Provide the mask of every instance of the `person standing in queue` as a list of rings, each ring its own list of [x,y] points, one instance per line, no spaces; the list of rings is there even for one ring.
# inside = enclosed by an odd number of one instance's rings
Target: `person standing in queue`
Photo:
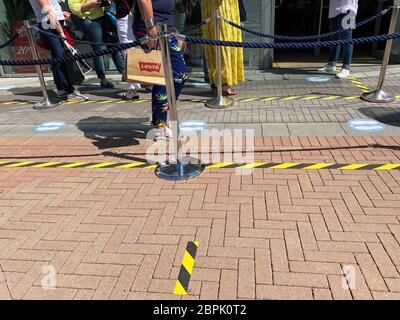
[[[355,28],[355,21],[358,10],[358,0],[330,0],[329,11],[330,32],[345,30],[338,35],[332,37],[332,40],[351,40],[352,38],[353,28]],[[347,45],[331,47],[330,52],[330,58],[329,62],[326,66],[319,70],[320,72],[331,73],[336,73],[336,77],[341,78],[345,78],[349,76],[353,52],[353,44],[345,44]],[[339,59],[342,47],[343,47],[343,63],[341,71],[337,73],[337,63]]]
[[[116,7],[116,13],[117,23],[116,23],[119,41],[121,43],[131,43],[136,41],[133,31],[133,10],[134,0],[114,0]],[[131,83],[129,89],[122,97],[127,100],[138,100],[139,98],[138,91],[141,87],[141,85],[137,83]]]
[[[88,40],[98,43],[103,43],[105,42],[107,30],[105,30],[106,21],[107,17],[106,17],[103,9],[109,5],[111,5],[111,1],[99,0],[68,0],[68,5],[71,13],[80,18],[81,29]],[[94,64],[97,75],[100,80],[101,87],[110,89],[115,88],[115,86],[112,81],[108,80],[106,77],[105,65],[103,56],[98,56],[94,58]],[[112,58],[117,69],[120,74],[123,74],[125,68],[125,64],[123,54],[120,52],[113,52]],[[99,51],[107,49],[107,45],[97,44],[93,44],[92,47],[94,51]]]
[[[41,33],[41,40],[49,46],[52,58],[63,58],[65,53],[63,40],[55,36],[66,38],[63,27],[64,25],[64,20],[70,16],[66,13],[64,14],[58,0],[29,0],[31,6],[35,14],[39,28],[47,32],[48,33]],[[74,88],[68,77],[63,63],[52,63],[52,71],[54,80],[57,90],[57,98],[61,100],[67,100],[68,97],[75,98],[82,100],[87,100],[87,98]],[[47,106],[43,108],[50,108]]]
[[[137,40],[146,36],[150,38],[146,45],[149,49],[155,49],[157,46],[157,33],[156,24],[161,23],[166,23],[171,31],[173,30],[173,20],[175,5],[175,0],[136,0],[134,12],[134,30]],[[154,85],[152,91],[152,122],[155,132],[155,138],[168,138],[172,136],[172,131],[169,127],[168,120],[168,114],[169,108],[167,92],[165,86]],[[169,44],[176,100],[178,99],[187,78],[187,68],[180,47],[176,38],[172,35],[169,39]]]

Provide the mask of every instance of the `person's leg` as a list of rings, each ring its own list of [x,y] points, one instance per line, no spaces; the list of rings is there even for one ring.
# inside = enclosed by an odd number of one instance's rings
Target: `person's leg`
[[[355,47],[351,44],[347,45],[344,45],[343,48],[344,53],[343,54],[343,64],[342,68],[348,70],[350,70],[350,68],[352,60],[353,52],[353,47]],[[343,40],[351,40],[352,38],[352,34],[353,30],[349,28],[349,29],[346,30],[343,35]]]
[[[114,63],[116,67],[118,72],[121,74],[123,74],[125,70],[125,61],[124,56],[122,52],[118,51],[119,52],[115,52],[111,54]]]
[[[71,84],[67,76],[64,64],[60,63],[52,63],[52,71],[54,80],[57,90],[61,91],[65,91],[66,94],[72,93],[74,91],[74,87]],[[52,58],[60,58],[64,57],[64,53],[65,53],[62,41],[58,38],[45,34],[40,34],[43,41],[49,44]],[[56,35],[56,31],[51,30],[50,32]]]
[[[329,63],[330,66],[336,66],[339,59],[341,48],[340,46],[335,46],[330,48],[330,52]],[[330,31],[332,32],[342,30],[341,19],[341,15],[337,16],[337,17],[330,19]],[[331,41],[335,41],[339,39],[339,37],[340,36],[336,35],[331,37]]]
[[[125,17],[117,20],[117,26],[118,38],[120,43],[129,43],[135,41],[132,26],[133,22],[130,15],[128,15]],[[139,97],[137,90],[141,88],[140,84],[136,83],[131,83],[129,86],[129,90],[122,97],[127,100],[138,99]],[[123,76],[123,81],[126,81],[126,75],[124,69]],[[123,52],[124,56],[126,56],[126,52]]]
[[[81,20],[81,27],[87,39],[91,41],[100,43],[103,42],[103,37],[102,26],[98,22],[87,19]],[[105,67],[104,60],[102,56],[93,58],[96,73],[98,78],[104,82],[106,78],[105,73]],[[92,49],[95,51],[107,49],[105,45],[92,45]]]
[[[167,126],[168,122],[168,113],[169,109],[167,92],[166,87],[162,86],[153,86],[152,97],[152,122],[155,127],[158,128]],[[172,67],[174,84],[175,88],[175,93],[176,99],[178,99],[184,86],[185,82],[187,78],[187,70],[183,56],[179,47],[176,39],[172,38],[170,41],[170,46],[171,63]]]

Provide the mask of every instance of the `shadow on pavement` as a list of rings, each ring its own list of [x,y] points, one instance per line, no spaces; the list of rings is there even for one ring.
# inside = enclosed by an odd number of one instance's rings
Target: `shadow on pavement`
[[[400,127],[400,110],[398,111],[395,110],[389,107],[362,107],[357,110],[366,116],[375,120],[388,125]]]
[[[139,144],[138,139],[145,139],[147,134],[153,127],[149,124],[149,118],[106,118],[94,116],[81,120],[76,124],[77,128],[81,130],[86,138],[94,141],[91,143],[99,149],[105,149],[130,146]]]

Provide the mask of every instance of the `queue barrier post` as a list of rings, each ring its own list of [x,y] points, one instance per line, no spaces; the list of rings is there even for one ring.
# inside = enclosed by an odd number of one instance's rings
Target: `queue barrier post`
[[[390,103],[395,101],[396,99],[394,96],[384,91],[383,88],[384,82],[386,77],[387,69],[390,59],[391,52],[393,43],[393,40],[387,40],[386,46],[383,60],[379,78],[377,89],[371,92],[367,92],[361,95],[361,99],[369,102],[376,103]],[[391,34],[395,32],[400,8],[400,0],[394,0],[394,5],[388,34]]]
[[[155,170],[155,174],[162,179],[172,181],[180,181],[189,179],[200,175],[206,167],[201,164],[199,160],[188,157],[183,157],[182,152],[182,144],[180,131],[178,111],[177,112],[175,89],[173,78],[173,73],[171,64],[170,49],[169,44],[170,36],[167,24],[158,24],[157,27],[159,41],[162,53],[162,60],[164,69],[167,95],[168,96],[169,112],[170,123],[172,124],[172,128],[173,136],[171,140],[173,147],[174,158],[164,163],[159,163]]]
[[[40,101],[35,104],[33,108],[38,110],[43,109],[47,109],[55,107],[60,105],[60,101],[57,101],[49,97],[41,66],[42,65],[35,65],[39,80],[43,97]],[[37,50],[35,38],[32,28],[28,20],[24,20],[23,22],[31,50],[32,56],[35,60],[39,60],[39,55]]]
[[[216,70],[217,92],[217,97],[213,98],[205,102],[206,107],[213,109],[222,109],[234,106],[235,101],[233,99],[223,96],[222,79],[222,73],[221,50],[221,46],[215,46],[216,64]],[[220,15],[220,11],[216,10],[214,13],[215,33],[215,39],[220,41],[221,35],[221,23],[222,19]]]

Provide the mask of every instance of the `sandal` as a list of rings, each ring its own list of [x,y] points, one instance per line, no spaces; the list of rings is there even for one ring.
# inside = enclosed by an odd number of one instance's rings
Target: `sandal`
[[[222,91],[222,95],[225,96],[232,96],[237,95],[237,91],[228,85],[223,85]],[[218,95],[218,91],[216,86],[215,85],[211,85],[211,87],[213,95],[217,96]]]
[[[237,91],[228,85],[223,85],[223,96],[230,96],[237,95]]]

